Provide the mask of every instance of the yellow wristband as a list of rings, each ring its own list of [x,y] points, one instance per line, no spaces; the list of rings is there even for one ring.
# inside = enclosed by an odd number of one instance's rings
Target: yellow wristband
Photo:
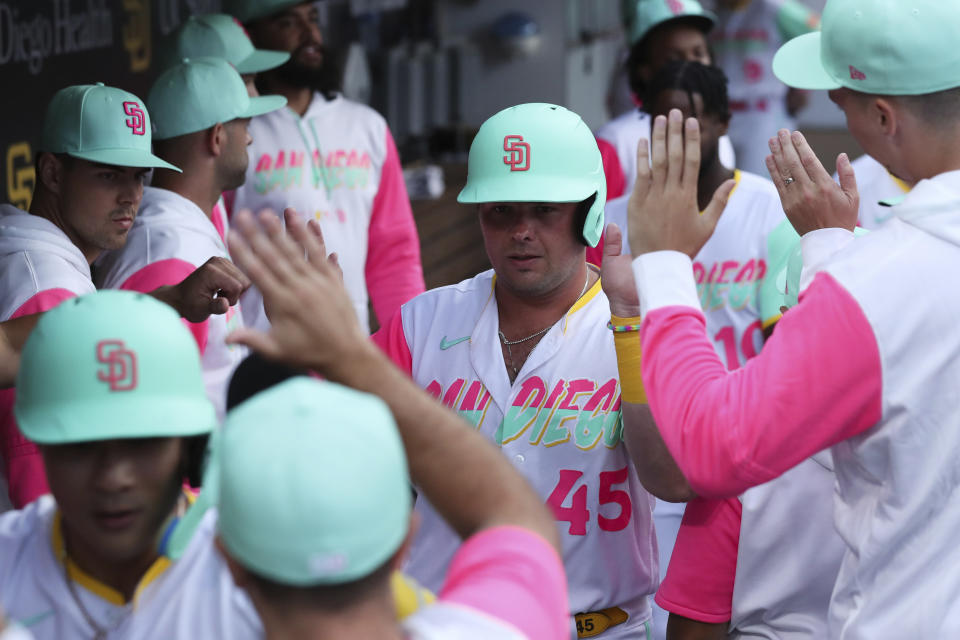
[[[642,351],[639,333],[634,331],[614,332],[614,340],[620,380],[622,400],[635,404],[647,404],[647,399],[641,375],[641,355]],[[628,318],[622,318],[612,315],[610,323],[614,326],[639,325],[641,321],[640,317]]]

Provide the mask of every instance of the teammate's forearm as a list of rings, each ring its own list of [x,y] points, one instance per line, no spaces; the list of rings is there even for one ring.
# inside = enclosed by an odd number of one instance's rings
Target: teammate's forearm
[[[621,406],[624,440],[640,482],[649,493],[667,502],[687,502],[696,496],[676,462],[671,455],[656,425],[648,405],[622,402]]]
[[[464,538],[491,526],[512,525],[527,528],[542,536],[559,550],[559,541],[553,517],[526,481],[495,448],[453,412],[437,402],[400,371],[370,341],[356,347],[354,356],[322,372],[329,378],[357,389],[377,394],[387,403],[394,415],[403,440],[413,481],[450,525]]]

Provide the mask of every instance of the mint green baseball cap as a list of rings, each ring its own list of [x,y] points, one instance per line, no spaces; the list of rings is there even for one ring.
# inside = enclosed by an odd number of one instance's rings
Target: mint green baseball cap
[[[306,4],[309,0],[228,0],[225,9],[243,23],[248,23],[252,21],[278,13],[290,7],[302,4]]]
[[[213,57],[187,58],[162,73],[152,87],[148,96],[148,104],[154,116],[155,138],[161,140],[205,130],[218,123],[225,123],[240,118],[250,118],[276,110],[286,105],[286,97],[273,95],[251,98],[239,73],[225,59]]]
[[[200,357],[195,340],[173,309],[145,294],[115,290],[105,290],[68,300],[42,315],[23,348],[16,385],[15,416],[25,438],[40,444],[61,444],[112,439],[189,436],[209,433],[216,423],[215,409],[207,398],[201,372]]]
[[[218,451],[212,458],[219,471],[218,524],[221,540],[233,558],[256,574],[282,584],[301,587],[338,584],[363,578],[384,564],[399,549],[408,532],[411,515],[411,487],[402,443],[390,410],[379,398],[331,383],[301,377],[288,380],[245,401],[230,412],[216,444]]]
[[[697,0],[637,0],[628,26],[631,46],[644,38],[653,28],[674,20],[680,20],[689,21],[705,33],[709,32],[713,27],[717,19],[713,13],[704,9]]]
[[[48,106],[44,121],[39,150],[52,153],[60,153],[92,162],[117,166],[143,168],[158,167],[179,171],[177,167],[152,154],[152,137],[151,118],[142,101],[132,93],[100,83],[92,85],[76,85],[64,88],[56,93]]]
[[[233,65],[240,74],[252,74],[278,67],[286,62],[290,57],[288,52],[256,49],[239,21],[233,17],[225,14],[209,14],[189,17],[174,34],[163,51],[163,69],[173,66],[184,58],[209,57],[223,58]]]
[[[462,203],[513,202],[580,202],[596,194],[596,198],[587,215],[582,232],[585,242],[592,247],[597,245],[602,234],[606,199],[606,184],[601,155],[595,137],[579,115],[560,106],[543,103],[529,103],[507,108],[486,120],[479,129],[469,151],[467,181],[457,198]]]
[[[859,92],[883,95],[919,95],[960,87],[960,48],[956,44],[957,27],[960,22],[960,4],[951,0],[828,0],[822,15],[821,30],[794,38],[780,48],[773,60],[773,72],[784,84],[803,89],[837,89],[843,87]]]

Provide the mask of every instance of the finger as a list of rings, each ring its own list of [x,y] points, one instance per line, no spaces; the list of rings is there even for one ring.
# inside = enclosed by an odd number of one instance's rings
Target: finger
[[[282,288],[279,281],[263,263],[243,236],[243,232],[234,228],[229,231],[228,238],[230,250],[234,261],[247,275],[254,284],[264,293],[276,291]],[[252,223],[252,216],[249,221]]]
[[[238,344],[246,346],[252,350],[268,358],[275,359],[279,359],[282,353],[280,348],[275,339],[268,334],[261,331],[246,327],[241,327],[233,331],[226,337],[225,342],[228,344]]]
[[[606,228],[603,253],[604,257],[615,257],[621,255],[622,251],[622,244],[623,236],[621,231],[616,223],[609,223]]]
[[[807,172],[800,158],[790,133],[786,129],[778,131],[778,140],[781,148],[781,152],[783,160],[782,164],[778,163],[781,169],[785,170],[784,177],[792,177],[800,187],[808,187],[814,182]]]
[[[668,159],[667,172],[667,183],[678,185],[682,184],[684,164],[683,119],[682,113],[677,109],[671,109],[668,116],[667,131],[667,155]]]
[[[336,273],[340,283],[343,284],[343,271],[339,263],[339,258],[337,253],[331,253],[328,257],[328,262],[330,266],[334,269]]]
[[[232,305],[233,303],[229,302],[226,297],[217,297],[215,298],[211,298],[208,307],[209,313],[212,315],[221,315],[226,313]]]
[[[654,118],[652,133],[651,156],[651,176],[654,181],[661,184],[666,180],[667,164],[667,118],[661,115]]]
[[[303,251],[281,228],[277,219],[268,214],[261,214],[261,224],[273,226],[265,232],[250,232],[247,236],[248,243],[260,259],[273,273],[279,280],[290,283],[298,281],[304,274],[306,263]]]
[[[284,224],[289,228],[293,224],[301,223],[304,217],[300,215],[295,208],[291,207],[284,208],[283,214]]]
[[[257,217],[261,228],[266,232],[268,236],[273,237],[284,234],[284,226],[281,222],[280,218],[271,210],[262,210]]]
[[[840,186],[850,202],[855,202],[859,203],[859,195],[855,172],[847,154],[842,152],[837,159],[837,170]]]
[[[699,177],[701,147],[700,146],[700,137],[699,124],[696,118],[687,118],[684,127],[684,159],[682,181],[682,185],[685,192],[691,192],[695,194]]]
[[[318,237],[318,232],[310,228],[310,223],[306,225],[299,224],[294,227],[290,227],[290,233],[292,238],[306,253],[307,260],[316,268],[323,273],[327,274],[327,258],[326,249],[322,241],[322,232]],[[316,224],[312,220],[311,223]]]
[[[827,187],[832,186],[833,180],[831,176],[825,169],[813,150],[799,131],[796,131],[791,134],[791,140],[807,175],[817,184],[823,187]]]
[[[231,275],[224,274],[224,277],[218,279],[216,283],[217,293],[220,298],[226,300],[230,307],[238,302],[241,295],[249,285],[248,279],[244,276],[243,281]]]
[[[782,146],[780,143],[779,136],[772,137],[768,143],[774,163],[776,172],[781,184],[784,184],[784,179],[786,176],[787,169],[785,160],[783,156]]]
[[[702,224],[712,229],[715,227],[727,204],[733,190],[736,185],[736,181],[731,179],[726,181],[717,188],[712,197],[710,202],[700,217]]]
[[[783,178],[778,169],[773,155],[767,155],[765,160],[767,169],[771,180],[774,184],[780,194],[782,199],[784,185]]]
[[[636,184],[646,186],[648,183],[651,175],[650,140],[642,137],[638,142],[636,155],[637,167]]]

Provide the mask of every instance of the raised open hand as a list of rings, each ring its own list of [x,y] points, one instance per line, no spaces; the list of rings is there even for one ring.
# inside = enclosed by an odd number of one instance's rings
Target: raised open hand
[[[637,155],[637,178],[628,205],[628,228],[631,250],[634,256],[654,251],[673,250],[682,252],[691,257],[695,256],[711,236],[736,182],[728,180],[718,187],[705,211],[700,213],[697,200],[700,159],[700,137],[699,124],[695,118],[689,118],[684,122],[680,110],[670,110],[669,117],[659,116],[654,120],[650,150],[645,139],[639,141]]]

